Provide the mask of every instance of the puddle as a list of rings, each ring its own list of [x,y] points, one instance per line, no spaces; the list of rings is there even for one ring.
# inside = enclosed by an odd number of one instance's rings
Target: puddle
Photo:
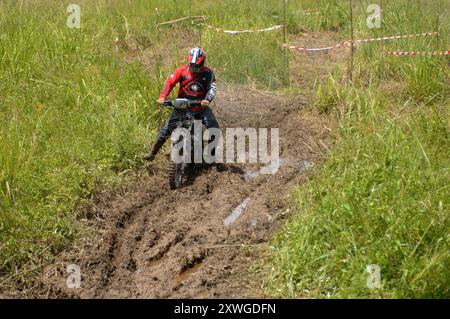
[[[248,205],[250,201],[250,199],[248,196],[244,201],[235,208],[233,210],[231,214],[224,220],[224,224],[225,226],[229,226],[232,223],[243,213],[245,209]]]
[[[314,164],[311,162],[307,160],[286,160],[280,159],[279,164],[280,162],[280,167],[291,167],[302,170],[302,171],[306,171],[312,168]],[[259,170],[257,171],[247,171],[243,174],[244,180],[248,181],[261,175],[261,171]]]
[[[187,280],[193,276],[199,269],[201,267],[201,263],[197,263],[199,264],[196,264],[192,267],[183,272],[176,277],[175,280],[178,283],[180,283]]]
[[[312,168],[313,167],[313,163],[310,162],[306,160],[302,160],[301,163],[303,166],[303,170],[307,171],[308,170]]]
[[[313,165],[313,163],[307,160],[280,160],[280,166],[286,166],[291,167],[298,168],[305,171],[310,169]]]
[[[256,172],[250,171],[246,171],[244,174],[244,178],[247,182],[248,181],[259,176],[260,174],[261,176],[261,172],[259,171],[254,171]]]

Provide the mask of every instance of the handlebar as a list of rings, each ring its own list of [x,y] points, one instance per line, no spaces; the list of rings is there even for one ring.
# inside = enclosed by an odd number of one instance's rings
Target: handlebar
[[[178,110],[183,110],[188,109],[192,107],[196,107],[201,106],[201,102],[195,100],[191,100],[183,98],[176,98],[178,99],[164,101],[163,106],[170,107],[172,107]]]

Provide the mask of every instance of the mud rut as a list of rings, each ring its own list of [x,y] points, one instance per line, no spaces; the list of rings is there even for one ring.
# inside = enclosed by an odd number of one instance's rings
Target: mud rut
[[[255,166],[235,164],[227,172],[219,172],[214,168],[199,172],[192,184],[175,191],[168,190],[166,160],[163,154],[159,155],[155,163],[148,166],[148,174],[137,179],[133,185],[115,194],[107,193],[98,195],[84,210],[83,214],[91,231],[88,238],[58,256],[55,263],[45,267],[38,283],[31,291],[34,296],[57,298],[213,298],[262,297],[261,286],[264,277],[252,271],[249,266],[263,254],[261,249],[264,245],[282,225],[289,212],[287,199],[294,187],[307,181],[309,172],[306,168],[327,151],[327,138],[329,130],[324,119],[312,114],[308,108],[308,98],[302,95],[286,96],[257,90],[247,86],[238,86],[219,83],[217,100],[212,106],[222,127],[249,127],[280,128],[281,149],[280,156],[284,164],[276,175],[262,175],[247,179],[242,173],[248,170],[255,171]],[[80,289],[70,289],[66,287],[67,265],[72,263],[80,265],[82,274],[82,284]],[[250,198],[247,207],[239,218],[229,226],[224,226],[224,220],[245,198]],[[311,67],[311,61],[319,66],[323,66],[323,58],[312,58],[292,63],[291,68],[300,70],[306,63]],[[305,81],[301,78],[296,80],[300,84]]]

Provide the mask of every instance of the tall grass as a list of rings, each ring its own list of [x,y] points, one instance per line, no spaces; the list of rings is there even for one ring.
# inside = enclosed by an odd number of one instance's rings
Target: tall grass
[[[277,238],[274,244],[274,259],[272,266],[277,270],[276,287],[271,291],[286,296],[379,297],[424,298],[449,296],[450,275],[448,268],[450,262],[449,245],[450,224],[448,212],[450,190],[448,184],[450,173],[448,165],[449,151],[449,110],[441,106],[433,106],[428,109],[409,110],[408,106],[400,110],[380,95],[375,96],[353,89],[341,93],[340,101],[349,102],[340,106],[343,114],[341,132],[342,140],[310,185],[301,188],[296,192],[295,200],[299,208],[299,213]],[[365,270],[370,263],[381,266],[382,288],[378,290],[371,290],[366,286],[367,274]]]
[[[200,27],[201,37],[201,44],[207,51],[210,57],[210,63],[218,68],[217,72],[224,81],[231,82],[245,83],[254,82],[258,85],[273,88],[279,88],[282,84],[283,67],[281,46],[283,39],[283,30],[260,33],[246,33],[235,35],[229,35]],[[262,29],[282,23],[280,17],[282,9],[281,3],[268,0],[250,1],[226,0],[205,8],[202,13],[210,18],[205,22],[216,27],[229,30]]]
[[[0,46],[0,76],[1,80],[0,127],[0,275],[16,272],[24,265],[36,264],[42,256],[42,250],[53,251],[74,237],[74,215],[71,210],[83,199],[91,195],[100,184],[114,182],[120,172],[140,164],[139,155],[144,145],[148,145],[155,128],[154,107],[150,102],[157,93],[161,84],[159,79],[150,81],[138,68],[138,63],[125,64],[113,50],[116,21],[122,20],[118,12],[111,12],[105,1],[95,3],[88,1],[82,3],[82,29],[70,29],[66,27],[66,6],[58,1],[42,1],[38,3],[23,1],[1,1],[0,6],[0,32],[2,40]]]
[[[448,61],[441,57],[381,57],[382,50],[422,51],[448,50],[448,12],[450,1],[384,1],[385,7],[382,30],[366,28],[364,10],[368,2],[362,1],[355,6],[355,38],[382,35],[396,35],[435,31],[436,14],[440,14],[440,41],[437,47],[436,39],[420,38],[365,45],[358,48],[356,52],[354,82],[341,83],[339,74],[332,74],[327,81],[318,86],[316,105],[318,111],[336,118],[339,141],[329,158],[315,175],[311,183],[299,188],[293,197],[299,211],[272,242],[273,253],[269,268],[270,272],[267,290],[270,294],[286,297],[302,297],[413,298],[448,298],[450,294],[450,258],[449,181],[450,135],[449,78]],[[373,264],[381,267],[381,289],[370,289],[367,285],[367,266]],[[341,32],[348,32],[345,26]]]

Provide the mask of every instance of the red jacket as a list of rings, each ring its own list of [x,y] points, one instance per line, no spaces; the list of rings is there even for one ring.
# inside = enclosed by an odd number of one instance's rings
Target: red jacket
[[[178,68],[175,71],[166,81],[164,87],[161,92],[160,98],[166,99],[177,83],[180,83],[179,87],[178,98],[186,98],[192,100],[205,100],[212,101],[216,93],[216,84],[214,72],[210,69],[204,66],[199,73],[191,73],[188,65],[183,65]]]

